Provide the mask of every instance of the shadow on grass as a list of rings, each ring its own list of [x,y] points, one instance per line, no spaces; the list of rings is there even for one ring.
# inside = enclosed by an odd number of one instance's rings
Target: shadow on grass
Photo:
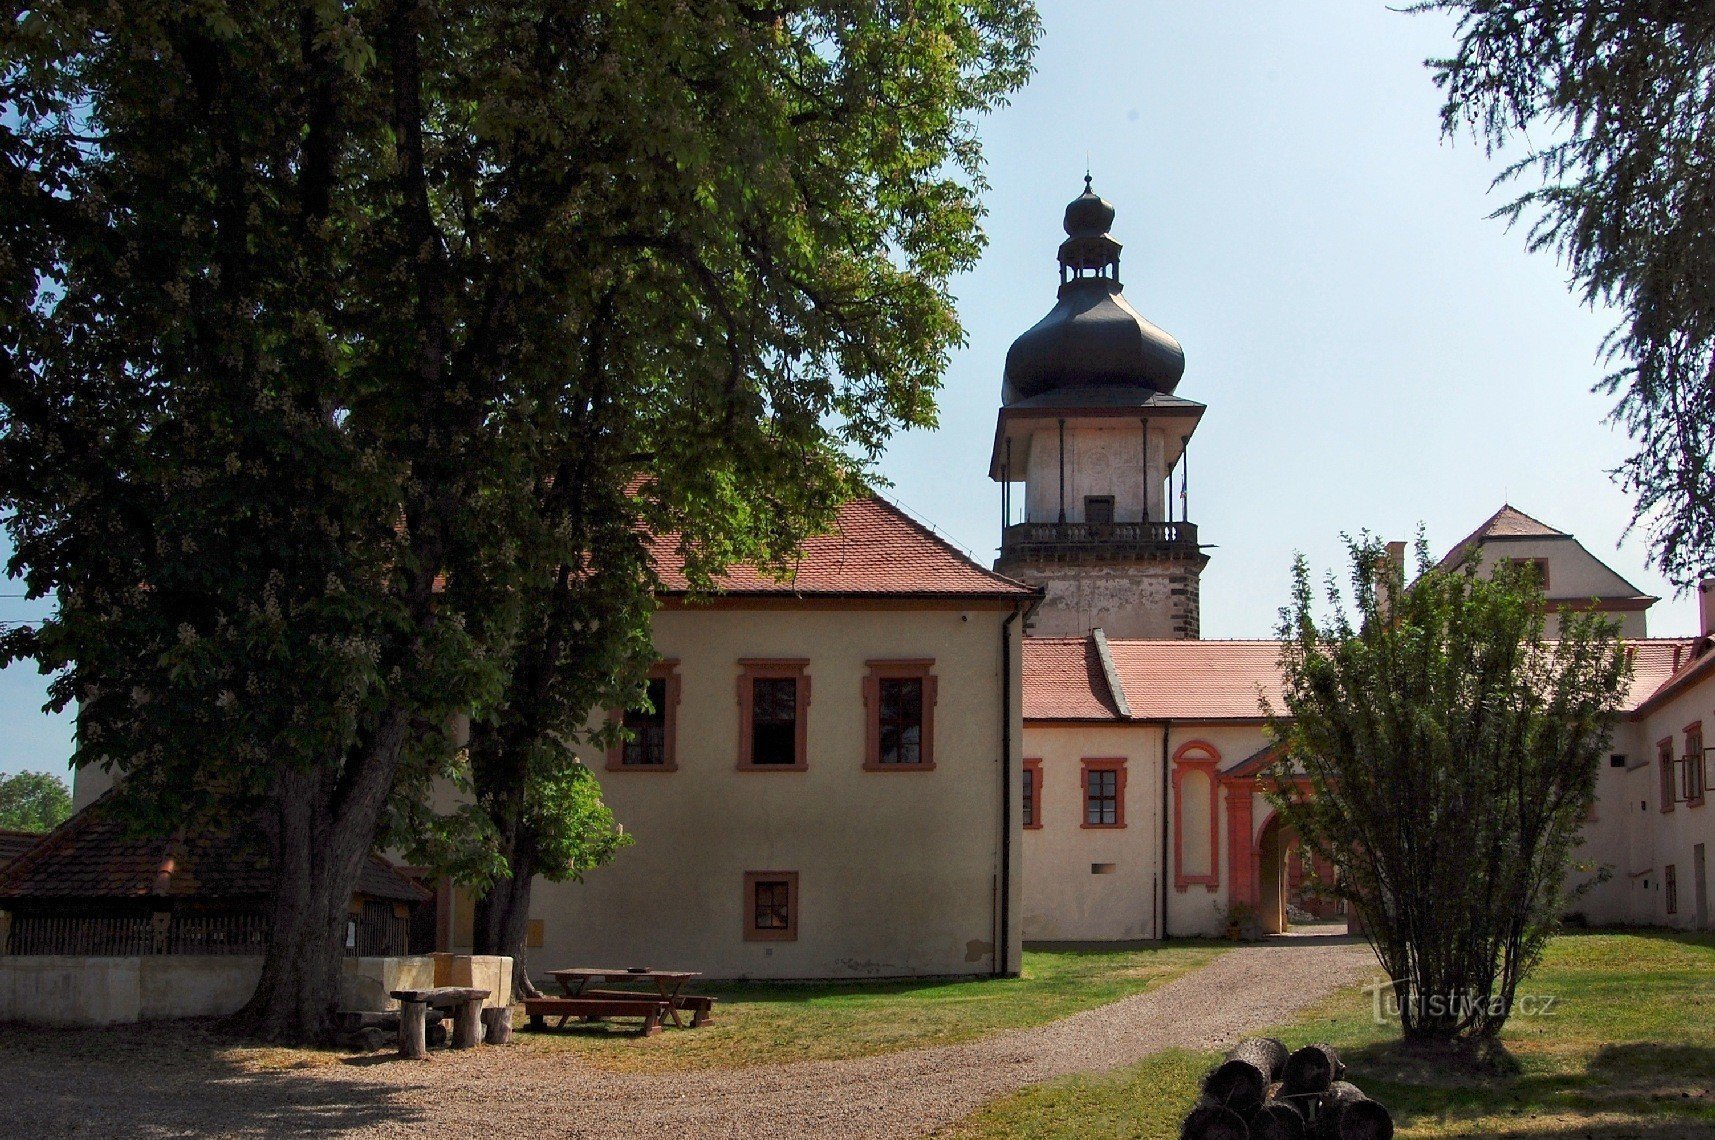
[[[158,1137],[214,1134],[265,1137],[330,1137],[357,1130],[427,1124],[427,1116],[394,1086],[337,1078],[341,1060],[367,1067],[396,1059],[390,1053],[353,1057],[331,1051],[271,1050],[223,1033],[217,1022],[200,1019],[91,1029],[59,1029],[6,1025],[0,1032],[0,1072],[5,1074],[5,1136]]]
[[[1557,1136],[1650,1140],[1669,1137],[1715,1137],[1715,1048],[1640,1043],[1603,1046],[1580,1072],[1531,1074],[1469,1068],[1417,1054],[1393,1040],[1341,1051],[1348,1068],[1347,1077],[1389,1108],[1401,1129],[1437,1124],[1468,1128],[1481,1121],[1484,1131],[1460,1131],[1460,1135],[1494,1135],[1519,1138]],[[1488,1131],[1496,1118],[1509,1120],[1502,1132]],[[1503,1070],[1510,1057],[1497,1061]]]

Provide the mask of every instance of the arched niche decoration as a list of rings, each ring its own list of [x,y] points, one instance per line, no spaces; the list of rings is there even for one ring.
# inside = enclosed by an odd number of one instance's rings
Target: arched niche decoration
[[[1202,885],[1213,894],[1219,887],[1217,772],[1221,759],[1219,750],[1206,741],[1192,740],[1180,746],[1172,758],[1174,881],[1175,889],[1182,893],[1194,885]]]

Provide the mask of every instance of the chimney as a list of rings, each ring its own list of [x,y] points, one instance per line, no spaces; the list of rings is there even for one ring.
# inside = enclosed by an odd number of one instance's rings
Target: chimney
[[[1715,579],[1703,579],[1698,586],[1699,612],[1699,633],[1703,636],[1715,635]]]
[[[1403,541],[1393,541],[1386,544],[1387,555],[1390,562],[1403,574],[1405,570],[1406,550],[1407,544]]]

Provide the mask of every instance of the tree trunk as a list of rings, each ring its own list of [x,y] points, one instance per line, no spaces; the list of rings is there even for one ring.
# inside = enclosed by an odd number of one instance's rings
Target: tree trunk
[[[348,759],[335,780],[324,770],[283,772],[276,782],[271,816],[275,880],[269,920],[269,939],[256,992],[233,1020],[240,1031],[265,1040],[299,1043],[329,1042],[335,1033],[349,908],[364,861],[372,852],[379,818],[391,785],[406,727],[403,714],[388,716],[373,743]]]
[[[541,995],[528,976],[526,945],[534,871],[534,858],[527,840],[521,835],[508,856],[509,874],[495,880],[487,894],[477,903],[475,917],[476,953],[510,956],[512,960],[512,999],[516,1001]]]

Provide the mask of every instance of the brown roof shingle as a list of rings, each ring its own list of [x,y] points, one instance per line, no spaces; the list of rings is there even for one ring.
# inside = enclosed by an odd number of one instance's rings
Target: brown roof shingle
[[[267,859],[255,842],[252,828],[167,837],[134,835],[125,828],[105,796],[86,807],[0,871],[0,899],[78,899],[159,898],[237,899],[266,895],[273,887]],[[383,899],[412,902],[426,900],[427,893],[378,856],[371,856],[361,872],[357,893]]]
[[[44,837],[42,833],[0,829],[0,870],[5,867],[28,850]]]
[[[923,597],[928,598],[997,598],[1027,600],[1039,590],[982,567],[941,537],[878,495],[850,501],[840,508],[833,532],[809,538],[785,579],[775,578],[749,565],[736,565],[715,581],[718,592],[727,595]],[[650,538],[656,572],[666,593],[681,594],[689,591],[676,534],[660,534]]]

